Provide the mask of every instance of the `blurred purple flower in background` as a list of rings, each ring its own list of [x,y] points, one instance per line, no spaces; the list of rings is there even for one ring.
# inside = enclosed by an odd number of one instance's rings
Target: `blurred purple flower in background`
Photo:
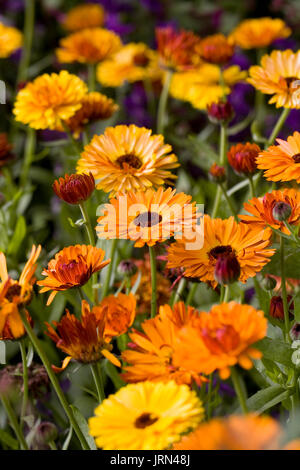
[[[136,82],[132,87],[131,91],[125,98],[123,104],[127,111],[127,124],[134,124],[147,127],[152,127],[153,123],[153,120],[147,110],[148,105],[148,101],[146,92],[142,83]]]

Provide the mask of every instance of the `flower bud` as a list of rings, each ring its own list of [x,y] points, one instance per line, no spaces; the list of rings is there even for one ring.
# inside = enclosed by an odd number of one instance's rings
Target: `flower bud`
[[[300,323],[298,322],[296,322],[291,329],[289,335],[290,333],[290,338],[294,341],[300,340]]]
[[[291,206],[287,203],[283,202],[279,202],[275,204],[275,205],[272,212],[273,218],[279,221],[284,221],[288,220],[291,214],[292,210]]]
[[[281,296],[273,296],[271,299],[269,313],[271,317],[282,320],[284,319],[284,312],[283,301]],[[289,308],[289,319],[293,318],[294,312],[294,303],[290,301],[292,300],[292,296],[288,295],[287,297],[287,301]]]
[[[70,175],[66,174],[64,178],[60,178],[57,180],[55,180],[52,186],[55,193],[59,198],[66,202],[70,204],[79,204],[82,202],[87,200],[95,189],[95,181],[92,172],[88,174],[72,174]]]
[[[240,265],[236,257],[232,253],[227,255],[221,256],[218,257],[215,267],[214,274],[215,279],[218,283],[226,285],[237,281],[240,275]]]
[[[133,276],[137,271],[137,267],[135,263],[133,261],[129,260],[122,260],[119,264],[117,268],[117,271],[120,276],[124,276],[129,277]]]
[[[223,166],[220,166],[215,163],[211,166],[211,167],[209,171],[209,177],[211,181],[218,183],[222,183],[226,180],[225,169]]]
[[[233,108],[229,101],[224,102],[220,101],[219,102],[215,102],[207,106],[207,111],[209,120],[215,124],[220,123],[225,123],[230,121],[233,117],[234,113]]]
[[[40,449],[46,449],[48,443],[57,439],[58,435],[57,427],[53,423],[46,421],[40,423],[35,434],[32,445],[35,450]]]
[[[231,166],[237,174],[241,175],[245,175],[249,176],[255,173],[257,169],[256,160],[258,156],[260,151],[260,147],[255,144],[248,142],[244,144],[239,143],[231,147],[227,153],[228,161]]]
[[[273,290],[276,286],[277,284],[276,280],[272,277],[271,276],[267,276],[262,279],[261,284],[264,289],[269,291]]]

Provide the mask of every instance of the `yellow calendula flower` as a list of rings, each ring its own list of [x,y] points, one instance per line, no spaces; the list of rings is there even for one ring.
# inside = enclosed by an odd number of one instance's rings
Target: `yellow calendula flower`
[[[285,38],[291,35],[291,30],[282,19],[276,18],[265,17],[261,18],[243,20],[231,33],[230,37],[236,45],[244,49],[260,48],[269,46],[271,44],[277,39]]]
[[[229,94],[233,85],[246,79],[247,75],[247,71],[243,71],[237,66],[230,66],[223,71],[224,87],[220,84],[220,70],[219,66],[212,64],[203,64],[195,70],[178,73],[173,75],[170,87],[170,95],[177,99],[190,102],[192,106],[198,109],[206,109],[211,103],[216,102],[224,96],[224,93]]]
[[[126,81],[130,82],[130,83],[147,79],[152,80],[160,78],[162,73],[158,65],[158,54],[142,43],[129,43],[123,47],[108,60],[102,62],[97,69],[97,77],[100,83],[101,83],[105,86],[117,87],[122,85]]]
[[[60,46],[56,51],[58,61],[62,63],[69,63],[76,62],[94,64],[108,58],[118,50],[122,45],[120,37],[114,32],[101,28],[87,28],[70,35],[60,40]]]
[[[105,14],[103,7],[100,5],[92,3],[88,3],[84,5],[79,5],[71,9],[66,15],[63,22],[63,27],[67,30],[71,32],[80,30],[86,28],[100,27],[104,24]]]
[[[248,82],[252,84],[255,88],[265,94],[273,95],[268,103],[275,103],[277,108],[281,107],[295,109],[300,109],[300,89],[299,85],[300,75],[300,51],[295,53],[291,50],[280,51],[275,49],[270,55],[264,55],[261,61],[261,66],[250,66]]]
[[[22,33],[17,29],[13,27],[7,26],[0,22],[0,58],[5,58],[9,57],[12,53],[21,47],[23,38]]]
[[[108,127],[103,135],[95,135],[90,143],[85,147],[77,166],[77,172],[82,173],[91,172],[97,181],[97,188],[113,194],[119,191],[144,190],[152,186],[157,187],[176,178],[169,170],[178,167],[177,157],[172,153],[172,147],[164,142],[163,136],[159,135],[153,135],[151,130],[133,125],[128,126],[124,125],[120,125],[115,127]]]
[[[90,434],[95,437],[97,446],[105,450],[163,450],[179,440],[181,435],[187,431],[196,427],[203,417],[203,407],[195,392],[190,390],[187,385],[178,385],[172,381],[165,383],[155,383],[147,381],[141,383],[128,385],[122,388],[115,394],[108,397],[95,411],[96,416],[89,419]]]
[[[13,112],[17,121],[27,124],[34,129],[61,129],[63,121],[69,120],[81,106],[82,100],[87,92],[87,87],[83,81],[78,77],[64,70],[59,73],[44,74],[36,78],[33,82],[29,82],[25,87],[18,92]]]

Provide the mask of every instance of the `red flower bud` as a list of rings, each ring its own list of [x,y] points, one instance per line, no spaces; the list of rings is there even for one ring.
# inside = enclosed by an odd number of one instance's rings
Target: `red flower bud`
[[[292,208],[291,208],[290,204],[283,202],[280,202],[276,203],[273,209],[272,214],[274,218],[275,219],[279,221],[284,221],[288,220],[292,212]]]
[[[232,106],[229,101],[224,102],[220,101],[219,102],[215,102],[207,106],[207,110],[208,116],[211,122],[216,123],[224,123],[229,121],[233,118],[234,112]]]
[[[236,145],[231,147],[227,154],[228,160],[229,163],[236,172],[237,173],[243,175],[251,175],[256,172],[257,167],[256,163],[256,159],[260,151],[260,147],[255,144],[249,143],[243,144],[240,143]]]
[[[70,175],[66,174],[64,178],[60,178],[57,180],[55,180],[52,186],[54,191],[59,198],[70,204],[79,204],[83,201],[87,200],[95,189],[95,181],[92,172],[88,174],[72,174]]]
[[[273,296],[271,299],[269,313],[271,317],[282,320],[284,319],[284,314],[283,301],[281,296]],[[289,308],[289,319],[293,318],[294,314],[294,303],[290,301],[292,300],[292,296],[288,295],[287,300]]]
[[[225,169],[223,166],[220,166],[215,163],[210,167],[209,174],[210,179],[214,182],[221,183],[225,181],[226,180]]]
[[[214,274],[215,279],[218,283],[226,285],[237,281],[240,275],[240,265],[234,253],[226,253],[219,256],[216,263],[215,267]]]

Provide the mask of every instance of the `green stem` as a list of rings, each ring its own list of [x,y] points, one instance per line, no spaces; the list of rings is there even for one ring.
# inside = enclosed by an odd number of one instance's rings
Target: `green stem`
[[[81,287],[79,286],[78,285],[77,290],[79,294],[79,296],[81,301],[84,300],[85,300],[85,296],[84,295]]]
[[[290,343],[289,332],[289,311],[287,299],[286,285],[285,272],[285,254],[284,237],[280,237],[280,252],[281,274],[281,286],[282,296],[284,315],[285,332],[285,336],[286,342]]]
[[[158,108],[157,121],[157,133],[159,134],[163,134],[165,121],[165,116],[166,110],[169,91],[171,81],[173,73],[171,70],[167,70],[165,79],[160,97]]]
[[[109,290],[111,278],[112,271],[117,250],[117,245],[118,239],[113,239],[111,243],[111,249],[109,258],[111,260],[107,268],[107,272],[104,283],[101,295],[101,300],[106,296]]]
[[[21,421],[20,426],[22,431],[23,421],[23,420],[26,415],[26,411],[28,400],[28,373],[27,360],[26,351],[25,340],[24,338],[19,341],[19,342],[22,360],[23,370],[23,396],[22,400],[21,417]]]
[[[157,286],[156,265],[156,260],[155,251],[154,247],[149,246],[150,263],[151,269],[151,286],[152,290],[151,303],[151,318],[155,318],[157,311]]]
[[[228,302],[228,301],[230,297],[230,289],[228,285],[226,285],[225,288],[223,300],[223,302]]]
[[[57,450],[57,447],[54,441],[52,440],[53,441],[49,441],[48,444],[51,450]]]
[[[172,308],[175,304],[176,303],[180,301],[181,299],[182,294],[186,286],[187,281],[186,278],[183,277],[179,282],[176,292],[171,302],[171,304]]]
[[[290,109],[288,108],[284,108],[277,121],[269,138],[266,144],[266,148],[273,144],[276,138],[283,126],[290,112]]]
[[[238,397],[241,408],[244,414],[248,414],[248,410],[246,402],[246,398],[244,395],[240,382],[239,376],[237,371],[234,366],[231,369],[231,376],[233,384],[237,397]]]
[[[24,450],[29,450],[28,446],[22,432],[18,422],[17,418],[11,405],[7,397],[3,394],[2,396],[1,394],[1,400],[11,425],[20,444],[21,449]]]
[[[35,130],[29,127],[27,131],[27,135],[25,147],[25,151],[23,167],[20,176],[20,185],[21,187],[25,187],[26,183],[27,183],[29,171],[32,163],[35,150],[36,142],[36,134]]]
[[[80,155],[82,151],[82,149],[78,141],[74,138],[72,133],[71,131],[65,122],[61,120],[61,124],[63,128],[65,133],[67,134],[69,139],[73,146],[75,153]]]
[[[186,305],[190,305],[192,302],[196,291],[198,286],[198,284],[197,282],[193,282],[191,288],[190,286],[189,292],[186,299]]]
[[[84,202],[81,202],[79,205],[81,211],[88,237],[90,245],[95,246],[95,238],[94,233],[90,219],[87,211]]]
[[[24,43],[18,72],[17,83],[19,83],[26,80],[30,63],[32,45],[33,39],[34,27],[35,5],[35,0],[25,0],[25,10],[24,33]]]
[[[253,179],[251,175],[247,178],[249,179],[249,184],[252,198],[256,197],[255,196],[255,189]]]
[[[90,365],[96,388],[98,396],[99,403],[103,403],[102,402],[105,398],[104,387],[102,375],[100,368],[100,363],[95,363]]]
[[[53,386],[61,404],[80,442],[83,449],[86,450],[91,450],[76,420],[70,407],[60,386],[57,378],[53,370],[45,352],[43,349],[41,344],[28,321],[25,312],[22,310],[20,310],[20,315],[29,338],[33,346],[40,358],[46,370],[50,380]]]
[[[95,90],[96,85],[95,74],[95,65],[93,64],[89,64],[88,67],[88,84],[89,92],[94,92]]]
[[[226,159],[227,141],[226,126],[227,125],[223,124],[220,127],[220,138],[219,159],[221,167],[226,165]],[[217,189],[217,193],[216,196],[212,213],[212,218],[214,218],[217,216],[219,207],[221,201],[222,189],[219,184]]]
[[[221,182],[219,185],[224,196],[224,198],[225,198],[234,217],[237,222],[238,222],[237,212],[236,212],[235,208],[231,199],[228,195],[226,189]]]

